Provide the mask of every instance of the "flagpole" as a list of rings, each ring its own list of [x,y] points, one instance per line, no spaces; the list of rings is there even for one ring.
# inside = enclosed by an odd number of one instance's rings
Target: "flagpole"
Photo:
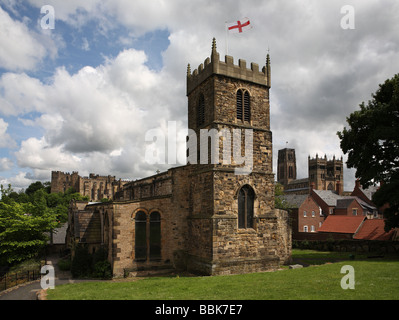
[[[226,55],[228,55],[228,23],[229,22],[225,21],[225,41],[226,51]]]

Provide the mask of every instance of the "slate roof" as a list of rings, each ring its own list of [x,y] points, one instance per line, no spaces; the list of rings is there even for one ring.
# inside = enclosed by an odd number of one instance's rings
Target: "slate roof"
[[[298,179],[292,180],[288,182],[288,185],[292,185],[302,183],[306,183],[310,180],[308,178],[304,178],[302,179]]]
[[[336,208],[341,209],[346,208],[356,199],[352,198],[347,198],[343,199],[337,199],[336,206]]]
[[[333,206],[335,207],[337,203],[337,200],[340,199],[345,198],[329,190],[313,190],[313,192],[319,196],[328,206]]]
[[[360,198],[355,196],[341,196],[329,190],[313,190],[313,192],[317,194],[328,206],[333,206],[337,208],[346,208],[351,204],[354,199],[356,199],[361,206],[365,209],[366,209],[370,212],[372,212],[377,209],[377,208],[367,203]]]
[[[307,195],[300,195],[290,194],[286,194],[278,197],[284,201],[282,202],[288,203],[290,208],[299,208],[306,199],[309,196]]]
[[[48,233],[46,232],[47,235],[51,237],[52,236],[52,243],[55,244],[65,244],[66,242],[66,235],[68,227],[68,223],[64,223],[62,226],[53,230],[52,235],[49,232]],[[47,242],[50,243],[50,242],[51,241]]]
[[[372,197],[374,193],[378,190],[379,186],[370,186],[366,189],[361,188],[363,187],[359,187],[359,188],[369,200],[372,200]]]

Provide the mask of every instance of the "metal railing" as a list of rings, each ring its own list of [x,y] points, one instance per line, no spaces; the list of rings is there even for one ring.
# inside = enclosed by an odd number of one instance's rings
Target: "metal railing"
[[[21,284],[40,279],[41,275],[40,270],[41,272],[41,268],[37,268],[37,269],[26,270],[17,272],[9,273],[7,273],[0,277],[0,292]]]

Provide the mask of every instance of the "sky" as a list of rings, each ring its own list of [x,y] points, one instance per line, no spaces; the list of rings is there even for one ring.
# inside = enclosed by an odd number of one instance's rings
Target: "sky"
[[[346,117],[359,108],[360,103],[368,101],[381,83],[399,72],[399,2],[395,0],[288,0],[249,0],[245,1],[213,0],[145,0],[81,0],[0,0],[0,184],[10,184],[18,191],[36,181],[49,181],[53,170],[68,172],[77,171],[84,176],[93,173],[131,180],[153,175],[158,170],[163,171],[181,163],[150,164],[146,159],[146,152],[151,143],[146,141],[146,133],[153,129],[167,132],[171,121],[180,133],[187,128],[186,72],[188,62],[193,70],[211,54],[212,37],[216,38],[218,52],[223,60],[226,53],[234,57],[235,64],[239,58],[265,66],[266,56],[270,51],[272,73],[271,104],[271,129],[273,133],[273,165],[275,174],[278,149],[287,147],[296,149],[298,178],[306,178],[308,156],[347,157],[341,151],[337,134],[346,126]],[[252,29],[245,33],[226,35],[225,23],[246,18],[251,20]],[[344,190],[354,190],[355,170],[344,167]],[[178,145],[178,152],[184,153],[184,141]],[[51,6],[54,12],[42,10],[43,6]]]

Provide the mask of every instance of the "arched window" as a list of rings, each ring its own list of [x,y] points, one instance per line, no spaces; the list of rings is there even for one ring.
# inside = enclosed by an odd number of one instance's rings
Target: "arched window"
[[[253,228],[253,221],[254,205],[255,193],[253,189],[248,185],[244,185],[240,190],[238,196],[238,228]]]
[[[197,113],[197,125],[200,126],[204,124],[205,122],[205,102],[204,95],[202,94],[200,94],[198,106]]]
[[[149,237],[150,249],[150,258],[151,260],[156,259],[160,259],[161,257],[161,218],[159,212],[152,212],[150,216],[150,233]]]
[[[146,213],[142,211],[140,211],[136,214],[135,221],[135,259],[138,260],[146,260],[147,258],[147,226],[146,228],[147,220]]]
[[[249,91],[245,91],[244,96],[244,121],[245,121],[249,122],[251,118],[250,101]]]
[[[251,118],[250,97],[248,90],[240,89],[237,92],[236,100],[236,104],[237,108],[236,107],[237,115],[237,119],[249,122]]]
[[[156,260],[161,258],[161,220],[160,213],[156,211],[152,212],[149,216],[149,220],[147,214],[143,211],[138,211],[135,217],[135,260],[138,261]]]

